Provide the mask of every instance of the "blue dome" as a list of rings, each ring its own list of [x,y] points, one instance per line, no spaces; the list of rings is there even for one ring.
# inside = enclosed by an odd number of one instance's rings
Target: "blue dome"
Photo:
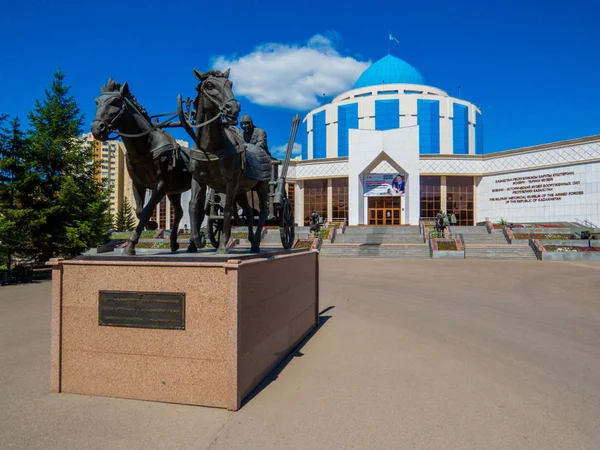
[[[383,84],[426,84],[424,79],[416,68],[402,60],[391,55],[387,55],[373,64],[363,72],[354,85],[354,89]]]

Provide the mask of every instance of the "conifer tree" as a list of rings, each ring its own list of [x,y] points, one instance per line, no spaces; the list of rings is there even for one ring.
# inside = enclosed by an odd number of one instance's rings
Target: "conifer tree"
[[[131,204],[130,203],[126,196],[118,209],[115,224],[115,230],[120,232],[129,231],[133,231],[136,225],[136,222],[132,212]]]
[[[27,209],[29,217],[27,231],[28,245],[18,248],[20,252],[45,259],[54,256],[72,257],[91,247],[103,242],[108,238],[110,223],[108,189],[96,180],[98,165],[92,163],[93,150],[83,145],[80,137],[84,120],[73,97],[69,95],[70,87],[64,83],[65,75],[59,70],[54,73],[51,87],[45,90],[45,97],[43,101],[36,100],[34,109],[28,116],[30,123],[26,164],[28,171],[26,187],[30,190],[19,192],[24,197],[20,207]]]
[[[3,115],[0,119],[0,265],[6,265],[10,273],[14,253],[20,253],[21,249],[30,245],[27,235],[27,224],[29,223],[31,211],[23,207],[23,191],[28,188],[31,176],[26,164],[28,147],[26,138],[18,118],[14,118],[6,124],[8,117]]]

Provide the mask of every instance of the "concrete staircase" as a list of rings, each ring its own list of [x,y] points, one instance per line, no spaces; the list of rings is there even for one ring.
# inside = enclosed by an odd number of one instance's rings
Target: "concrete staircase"
[[[518,245],[506,243],[502,245],[465,245],[465,258],[469,259],[509,260],[537,260],[535,254],[529,245]]]
[[[501,230],[492,230],[492,234],[488,233],[486,226],[450,226],[451,234],[462,234],[465,245],[465,259],[472,259],[511,260],[535,260],[536,256],[532,249],[527,245],[521,245],[509,244]]]
[[[354,226],[347,227],[344,234],[337,234],[335,241],[336,244],[423,244],[423,239],[418,226]]]
[[[502,230],[493,230],[491,234],[489,234],[485,226],[451,226],[449,231],[453,234],[462,234],[465,246],[487,244],[493,244],[497,245],[508,244]]]
[[[321,246],[320,257],[347,258],[358,258],[362,257],[369,258],[408,258],[429,259],[430,257],[428,244],[417,244],[385,245],[375,244],[324,244]]]

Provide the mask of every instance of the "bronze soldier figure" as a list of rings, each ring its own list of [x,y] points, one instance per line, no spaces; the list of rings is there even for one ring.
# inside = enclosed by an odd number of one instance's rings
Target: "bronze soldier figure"
[[[276,159],[270,153],[268,148],[267,137],[265,130],[257,127],[254,125],[251,117],[247,115],[243,115],[240,124],[243,131],[242,135],[245,142],[249,144],[253,144],[262,149],[268,154],[271,159]]]

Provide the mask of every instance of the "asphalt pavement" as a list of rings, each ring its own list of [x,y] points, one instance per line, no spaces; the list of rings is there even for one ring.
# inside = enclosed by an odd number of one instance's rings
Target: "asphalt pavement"
[[[545,449],[600,448],[600,264],[570,262],[445,260],[321,259],[321,326],[259,386],[239,411],[77,395],[49,393],[51,282],[0,287],[0,448],[37,449],[104,449],[108,448],[147,449],[489,449],[536,448]]]

